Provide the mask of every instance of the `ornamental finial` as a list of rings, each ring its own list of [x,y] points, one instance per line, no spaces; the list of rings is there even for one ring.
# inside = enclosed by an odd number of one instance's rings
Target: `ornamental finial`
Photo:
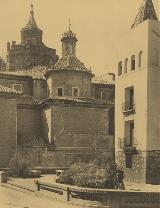
[[[69,18],[69,32],[71,29],[71,22]]]

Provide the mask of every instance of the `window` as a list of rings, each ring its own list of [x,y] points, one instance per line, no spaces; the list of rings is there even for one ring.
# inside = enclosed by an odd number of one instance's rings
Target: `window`
[[[132,120],[130,121],[126,121],[125,124],[125,140],[124,147],[127,148],[132,148],[134,145],[134,121]],[[132,168],[132,154],[126,154],[126,168]]]
[[[125,59],[125,64],[124,73],[127,73],[128,65],[128,58]]]
[[[131,58],[131,70],[135,70],[135,55],[132,55]]]
[[[138,67],[141,67],[142,63],[142,51],[139,52],[138,63]]]
[[[134,109],[134,88],[132,87],[128,87],[130,88],[126,88],[125,91],[125,110],[130,110]]]
[[[77,87],[73,87],[72,90],[72,96],[75,97],[79,97],[79,88]]]
[[[158,49],[154,48],[153,50],[152,57],[152,65],[154,66],[158,66],[159,64],[159,53]]]
[[[118,64],[118,76],[122,75],[122,62],[121,60]]]
[[[22,85],[20,84],[12,84],[12,89],[22,92]]]
[[[62,88],[58,88],[58,94],[57,92],[58,96],[63,96],[63,89]]]

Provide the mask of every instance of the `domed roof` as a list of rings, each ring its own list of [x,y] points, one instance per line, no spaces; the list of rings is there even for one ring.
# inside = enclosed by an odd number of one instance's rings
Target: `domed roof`
[[[81,62],[77,57],[69,55],[65,56],[64,56],[53,66],[53,70],[70,70],[81,71],[85,71],[91,74],[92,74],[92,71],[85,66],[84,63]]]

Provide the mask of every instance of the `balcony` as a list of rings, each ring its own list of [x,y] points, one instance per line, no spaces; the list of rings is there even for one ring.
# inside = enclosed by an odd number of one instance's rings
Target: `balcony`
[[[127,138],[119,138],[118,141],[118,146],[121,150],[122,148],[125,154],[132,154],[132,155],[137,153],[136,144],[137,146],[136,138],[134,138],[132,142],[134,144],[129,144],[128,140],[129,141]]]
[[[131,104],[126,103],[122,103],[122,111],[124,115],[124,116],[128,116],[134,114],[135,114],[135,107],[136,107],[135,103]]]

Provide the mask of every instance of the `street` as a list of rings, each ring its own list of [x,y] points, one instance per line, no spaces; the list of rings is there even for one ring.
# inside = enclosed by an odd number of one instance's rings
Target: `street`
[[[77,208],[77,206],[72,206],[66,203],[61,202],[57,200],[51,200],[32,195],[19,191],[18,190],[1,186],[0,187],[0,208]]]

